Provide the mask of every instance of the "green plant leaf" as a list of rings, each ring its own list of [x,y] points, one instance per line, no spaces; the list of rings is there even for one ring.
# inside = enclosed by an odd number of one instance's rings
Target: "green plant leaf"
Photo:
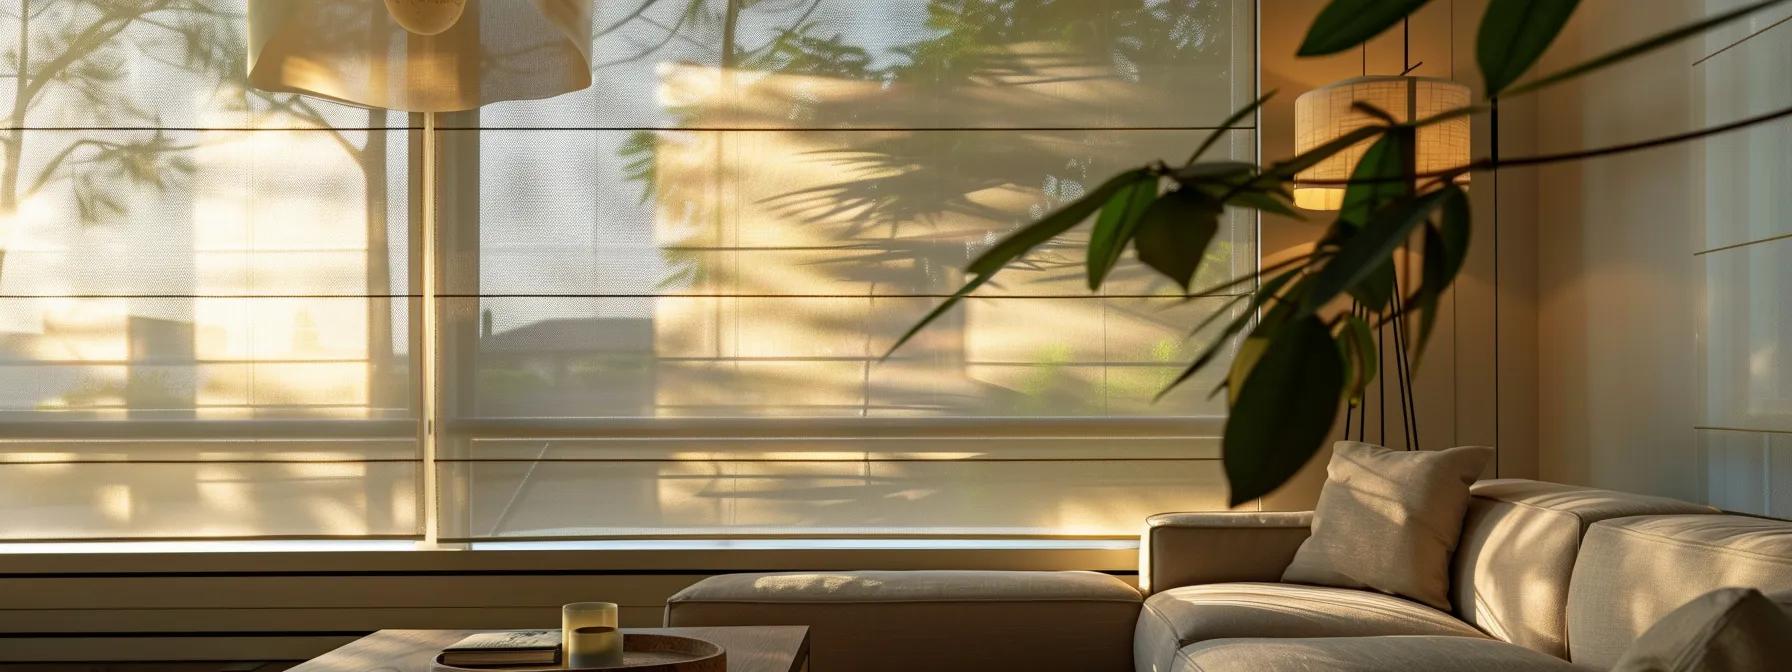
[[[1260,305],[1268,306],[1268,310],[1262,312],[1250,334],[1240,345],[1240,355],[1247,355],[1242,364],[1236,358],[1228,375],[1221,380],[1209,394],[1210,398],[1223,390],[1232,390],[1227,399],[1234,399],[1239,388],[1234,382],[1246,377],[1257,360],[1256,353],[1244,353],[1244,345],[1254,340],[1265,343],[1275,340],[1281,327],[1296,317],[1297,302],[1289,299],[1300,295],[1310,281],[1311,276],[1304,276],[1290,285],[1287,295],[1259,295]]]
[[[1443,293],[1452,283],[1465,262],[1471,237],[1471,209],[1466,193],[1456,185],[1448,185],[1443,192],[1439,218],[1436,226],[1426,228],[1425,234],[1421,284],[1412,303],[1421,313],[1419,334],[1411,349],[1415,364],[1420,360],[1437,319],[1438,306]]]
[[[1245,339],[1240,345],[1236,353],[1224,384],[1228,392],[1228,405],[1236,404],[1238,396],[1250,374],[1260,360],[1270,341],[1269,337],[1253,335]]]
[[[946,313],[966,296],[970,294],[993,278],[993,274],[975,276],[946,300],[937,306],[902,335],[879,360],[887,360],[903,345],[909,341],[923,329]]]
[[[1078,199],[1004,239],[974,259],[966,268],[967,273],[978,275],[993,274],[1033,248],[1075,227],[1097,211],[1118,191],[1143,180],[1154,179],[1147,169],[1139,168],[1124,172],[1110,179]]]
[[[1367,322],[1359,315],[1353,313],[1343,316],[1340,326],[1340,342],[1344,344],[1349,362],[1353,362],[1347,387],[1349,400],[1360,402],[1368,386],[1379,374],[1379,354],[1373,331]]]
[[[1189,289],[1207,248],[1217,232],[1223,208],[1210,197],[1194,189],[1182,188],[1157,198],[1144,213],[1133,243],[1140,261],[1178,283],[1186,293]]]
[[[1386,30],[1426,4],[1430,0],[1334,0],[1323,9],[1309,29],[1298,51],[1298,56],[1307,57],[1328,55],[1358,46]]]
[[[1579,4],[1579,0],[1490,0],[1481,22],[1476,45],[1478,63],[1484,79],[1486,95],[1495,96],[1520,77],[1531,67],[1556,38]]]
[[[1193,163],[1171,171],[1170,176],[1181,182],[1190,183],[1202,180],[1218,179],[1252,173],[1259,167],[1253,163],[1238,161],[1214,161],[1216,162]]]
[[[1218,309],[1213,310],[1194,327],[1188,332],[1191,338],[1229,314],[1231,308],[1254,297],[1252,293],[1240,293],[1227,298]]]
[[[1316,147],[1289,159],[1277,163],[1265,174],[1284,179],[1291,178],[1298,173],[1358,144],[1385,133],[1388,129],[1381,126],[1365,126],[1353,130],[1323,145]]]
[[[1507,97],[1536,90],[1601,69],[1702,33],[1712,28],[1788,1],[1784,0],[1763,0],[1689,25],[1685,25],[1626,46],[1579,64],[1507,90],[1503,95]]]
[[[1412,189],[1411,160],[1417,131],[1410,127],[1394,127],[1367,149],[1352,172],[1350,185],[1346,189],[1336,225],[1328,238],[1346,246],[1363,229],[1372,216],[1408,195]],[[1389,303],[1395,290],[1396,276],[1391,259],[1373,266],[1368,273],[1343,288],[1365,305],[1379,311]]]
[[[1489,111],[1492,106],[1481,104],[1476,104],[1447,110],[1410,122],[1406,125],[1421,128],[1441,123],[1445,121]]]
[[[1359,100],[1352,103],[1351,108],[1373,117],[1389,126],[1397,125],[1400,122],[1394,118],[1392,114],[1366,101]]]
[[[1315,276],[1313,285],[1303,298],[1302,314],[1311,314],[1344,292],[1354,287],[1391,262],[1391,255],[1418,225],[1422,223],[1444,198],[1446,192],[1439,191],[1422,196],[1405,198],[1375,213],[1364,227],[1346,240],[1338,252]]]
[[[1351,182],[1346,188],[1337,221],[1354,229],[1361,229],[1370,216],[1411,191],[1412,183],[1410,166],[1416,133],[1413,128],[1393,128],[1368,148],[1352,171]]]
[[[1091,291],[1098,290],[1136,232],[1145,213],[1158,198],[1158,181],[1154,178],[1132,182],[1115,193],[1102,208],[1091,236],[1087,258],[1088,285]]]
[[[1301,284],[1307,281],[1300,269],[1295,269],[1272,278],[1264,282],[1253,295],[1245,310],[1231,321],[1214,339],[1203,352],[1170,383],[1155,396],[1160,399],[1213,362],[1229,343],[1231,339],[1251,323],[1257,310],[1297,277],[1303,278],[1288,289],[1291,294],[1296,293]],[[1208,322],[1204,321],[1195,331],[1203,330]]]
[[[1265,184],[1255,176],[1241,181],[1227,181],[1223,178],[1216,181],[1201,180],[1184,183],[1184,188],[1194,188],[1216,200],[1224,199],[1223,205],[1253,209],[1305,220],[1305,216],[1291,205],[1292,195],[1281,181]]]
[[[1257,271],[1249,272],[1220,283],[1208,286],[1198,291],[1191,291],[1184,299],[1185,301],[1197,298],[1224,296],[1226,291],[1236,289],[1260,277],[1306,261],[1308,257],[1298,257],[1263,268]]]
[[[1276,95],[1276,90],[1271,90],[1251,103],[1235,111],[1214,130],[1193,153],[1186,163],[1191,165],[1198,161],[1200,157],[1220,140],[1234,127]]]
[[[1312,259],[1309,255],[1284,260],[1250,273],[1234,278],[1219,285],[1206,288],[1197,293],[1190,293],[1185,300],[1201,297],[1213,297],[1223,290],[1240,286],[1253,280],[1268,276],[1269,280],[1264,282],[1263,289],[1255,289],[1231,295],[1220,310],[1215,310],[1188,332],[1190,337],[1197,335],[1226,315],[1226,310],[1247,299],[1251,300],[1250,306],[1254,307],[1259,305],[1296,274],[1300,273],[1300,269],[1286,270],[1292,267],[1305,265]]]
[[[1317,316],[1309,315],[1286,323],[1270,341],[1249,374],[1230,409],[1223,438],[1223,461],[1230,488],[1230,504],[1236,506],[1270,493],[1294,475],[1317,452],[1333,427],[1345,382],[1344,363],[1326,325]]]
[[[1253,191],[1241,191],[1234,194],[1224,205],[1242,207],[1304,220],[1304,216],[1291,205],[1267,192]]]
[[[1090,192],[997,243],[969,263],[966,272],[972,276],[967,283],[903,334],[881,358],[887,359],[923,329],[948,311],[965,297],[987,282],[1006,265],[1037,246],[1069,230],[1084,221],[1120,190],[1141,181],[1150,180],[1155,186],[1155,179],[1146,168],[1138,168],[1117,175]]]
[[[1346,290],[1348,294],[1361,304],[1375,311],[1383,311],[1392,299],[1396,290],[1397,274],[1391,256],[1374,267],[1371,272]]]
[[[1459,185],[1449,185],[1442,190],[1443,201],[1439,225],[1440,234],[1447,253],[1446,262],[1439,277],[1447,285],[1452,281],[1465,263],[1471,238],[1471,205],[1466,192]]]

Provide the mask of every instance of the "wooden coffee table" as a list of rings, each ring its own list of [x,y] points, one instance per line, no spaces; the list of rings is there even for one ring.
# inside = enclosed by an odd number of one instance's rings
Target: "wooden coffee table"
[[[440,651],[465,637],[485,630],[382,630],[291,669],[290,672],[435,672],[434,659]],[[738,626],[732,627],[647,628],[625,628],[624,633],[645,633],[677,635],[702,639],[721,645],[726,651],[729,672],[799,672],[807,662],[809,643],[807,626]]]

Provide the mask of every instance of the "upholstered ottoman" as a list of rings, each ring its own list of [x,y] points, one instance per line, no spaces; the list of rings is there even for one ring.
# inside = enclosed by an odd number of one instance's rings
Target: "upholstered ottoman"
[[[1142,598],[1135,588],[1112,576],[1087,572],[864,571],[827,573],[734,574],[708,578],[670,597],[665,618],[668,626],[810,625],[810,669],[819,672],[1026,670],[1030,671],[1122,672],[1132,670],[1132,637]]]

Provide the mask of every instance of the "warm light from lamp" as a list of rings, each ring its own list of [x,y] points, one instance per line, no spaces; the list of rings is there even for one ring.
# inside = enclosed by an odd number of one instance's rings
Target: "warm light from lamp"
[[[393,19],[409,32],[420,35],[437,35],[451,28],[459,19],[465,8],[466,0],[385,0],[386,9]]]
[[[1423,118],[1470,105],[1470,88],[1448,80],[1402,76],[1366,76],[1338,82],[1304,93],[1295,102],[1296,153],[1305,152],[1357,129],[1382,122],[1355,108],[1355,103],[1363,102],[1385,111],[1400,121]],[[1318,181],[1340,181],[1348,179],[1357,162],[1372,143],[1371,139],[1334,155],[1295,176],[1295,205],[1308,210],[1339,210],[1346,189],[1339,185],[1312,184]],[[1416,172],[1425,173],[1459,167],[1470,162],[1470,123],[1467,115],[1420,128],[1417,133]],[[1455,179],[1460,184],[1469,181],[1466,173]]]

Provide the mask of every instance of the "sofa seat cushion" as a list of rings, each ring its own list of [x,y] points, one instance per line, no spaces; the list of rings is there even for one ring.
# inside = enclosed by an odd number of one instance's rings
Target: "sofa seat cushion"
[[[1114,576],[1088,572],[929,571],[858,571],[725,575],[707,578],[670,597],[665,618],[668,626],[805,625],[811,627],[810,669],[878,672],[903,670],[974,671],[1005,669],[1076,672],[1123,671],[1131,668],[1132,637],[1141,598],[1137,590]]]
[[[1486,635],[1446,613],[1399,597],[1352,589],[1273,583],[1230,583],[1179,587],[1156,594],[1146,600],[1134,638],[1134,660],[1140,672],[1168,672],[1179,650],[1191,644],[1217,639],[1247,637],[1310,638],[1392,635],[1429,635],[1482,638]]]
[[[1392,670],[1438,672],[1583,672],[1597,668],[1577,666],[1555,657],[1496,640],[1460,637],[1454,636],[1397,636],[1288,639],[1247,638],[1214,640],[1187,646],[1178,652],[1172,672],[1256,672],[1266,670],[1324,670],[1330,672],[1380,672]]]

